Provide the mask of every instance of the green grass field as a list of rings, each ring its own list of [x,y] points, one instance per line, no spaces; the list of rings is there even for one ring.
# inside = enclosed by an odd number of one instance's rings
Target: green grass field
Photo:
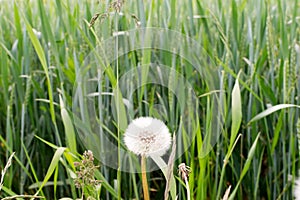
[[[151,199],[165,199],[167,193],[170,199],[231,199],[293,199],[294,181],[299,176],[300,134],[300,2],[296,0],[214,0],[210,1],[190,0],[105,0],[31,0],[17,1],[1,0],[0,5],[0,166],[1,172],[0,198],[13,199],[37,198],[56,199],[66,198],[99,199],[144,199],[144,178],[139,161],[140,157],[128,152],[123,138],[128,125],[133,119],[143,116],[149,116],[160,119],[165,123],[176,140],[162,160],[147,158],[147,182]],[[89,163],[90,183],[80,181],[79,166],[86,166],[79,163]],[[176,166],[184,162],[190,169],[187,187]],[[88,156],[82,153],[90,149],[95,157],[94,161]],[[230,187],[228,198],[223,196]]]

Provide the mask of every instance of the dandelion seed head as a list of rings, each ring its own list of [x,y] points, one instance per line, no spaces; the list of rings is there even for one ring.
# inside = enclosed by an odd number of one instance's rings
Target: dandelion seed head
[[[125,132],[124,139],[125,144],[129,150],[138,155],[142,155],[147,157],[150,156],[160,156],[164,155],[169,148],[171,144],[171,135],[166,125],[160,120],[154,118],[148,117],[139,117],[141,118],[134,119],[129,125]]]

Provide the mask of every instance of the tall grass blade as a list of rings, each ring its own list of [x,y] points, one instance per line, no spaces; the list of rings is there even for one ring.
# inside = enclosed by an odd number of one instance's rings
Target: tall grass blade
[[[70,150],[72,153],[76,154],[77,150],[76,137],[74,129],[71,118],[70,117],[65,107],[65,105],[61,96],[60,95],[60,100],[61,114],[65,130],[66,142],[67,146]]]
[[[230,143],[230,147],[232,146],[238,133],[242,119],[242,113],[241,96],[240,89],[238,81],[239,77],[239,75],[238,74],[234,87],[232,91],[232,105],[231,103],[232,109],[232,119],[231,132]]]
[[[38,195],[39,193],[50,178],[52,175],[54,171],[57,167],[58,163],[66,148],[62,147],[59,147],[55,152],[55,153],[49,166],[46,174],[43,181],[35,195]]]
[[[249,121],[248,124],[252,123],[253,122],[261,119],[279,110],[287,108],[291,108],[295,107],[296,108],[300,108],[300,106],[292,104],[280,104],[270,107],[264,111],[258,114]]]
[[[243,168],[238,182],[231,194],[229,198],[229,200],[233,200],[234,199],[239,188],[239,184],[240,185],[242,180],[248,171],[250,167],[251,162],[255,154],[255,152],[260,134],[258,134],[256,138],[249,151],[246,162],[245,163]]]

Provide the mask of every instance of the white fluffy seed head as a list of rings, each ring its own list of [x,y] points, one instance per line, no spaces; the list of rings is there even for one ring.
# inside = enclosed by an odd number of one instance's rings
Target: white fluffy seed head
[[[171,143],[171,135],[166,125],[160,120],[150,117],[139,117],[141,118],[134,119],[129,125],[125,132],[124,136],[124,140],[125,144],[129,150],[138,155],[147,156],[145,157],[152,156],[163,156],[170,147]]]

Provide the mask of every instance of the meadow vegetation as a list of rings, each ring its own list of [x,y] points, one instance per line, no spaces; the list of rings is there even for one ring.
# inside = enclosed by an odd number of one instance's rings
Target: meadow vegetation
[[[100,155],[88,147],[80,135],[86,126],[78,120],[74,89],[79,85],[78,76],[88,55],[105,41],[116,36],[130,34],[135,30],[150,27],[173,30],[192,39],[205,53],[192,52],[194,47],[185,46],[180,50],[182,55],[188,55],[203,65],[203,69],[212,69],[211,72],[197,70],[189,60],[175,53],[157,49],[136,49],[118,57],[118,49],[130,49],[130,44],[123,39],[106,49],[106,53],[117,57],[111,62],[102,64],[101,82],[95,88],[104,95],[96,97],[95,109],[100,132],[106,132],[119,151],[125,149],[123,137],[126,127],[133,119],[143,116],[150,116],[162,120],[176,137],[177,151],[184,151],[181,155],[171,160],[166,171],[161,167],[147,174],[150,199],[164,199],[166,188],[170,190],[169,198],[174,199],[174,193],[180,199],[221,199],[229,187],[228,199],[293,199],[294,180],[299,176],[300,134],[300,76],[300,2],[296,0],[213,0],[209,1],[189,0],[90,0],[16,1],[2,0],[0,4],[0,167],[3,179],[0,183],[0,198],[29,197],[52,199],[68,198],[121,199],[143,199],[142,174],[129,172],[107,166],[98,159]],[[149,84],[135,89],[118,86],[118,80],[132,69],[141,69],[140,73],[145,75],[152,73],[149,67],[143,67],[150,63],[164,65],[168,81],[165,85]],[[206,133],[216,137],[220,133],[217,138],[211,139],[217,141],[205,156],[200,153]],[[182,162],[187,166],[188,179],[176,168]],[[88,180],[79,178],[84,172],[79,170],[89,168]],[[196,98],[191,96],[183,81],[188,82]],[[160,39],[159,45],[166,46],[170,45],[165,37]],[[145,35],[145,43],[151,44],[151,36]],[[104,142],[99,139],[92,144],[102,146]],[[174,87],[178,88],[176,96],[169,89]],[[215,116],[222,122],[221,126],[213,120]],[[120,164],[120,155],[116,155],[116,163]],[[126,95],[122,91],[133,90]],[[215,83],[213,88],[208,80]],[[216,111],[215,102],[220,106]],[[187,197],[187,188],[191,196]]]

